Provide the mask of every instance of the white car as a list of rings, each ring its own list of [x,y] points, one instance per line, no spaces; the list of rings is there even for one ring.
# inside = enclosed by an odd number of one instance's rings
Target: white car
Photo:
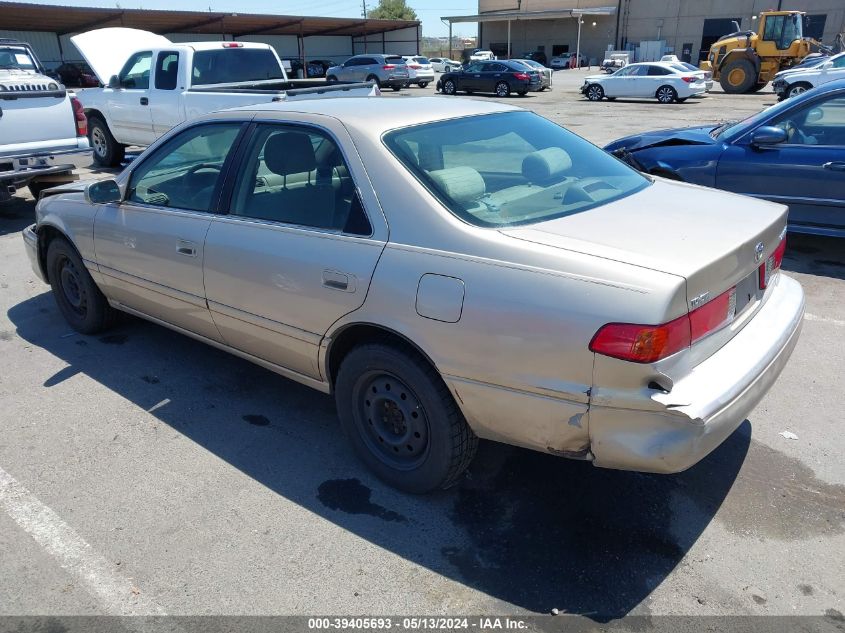
[[[577,53],[565,53],[562,55],[552,57],[550,61],[550,67],[556,70],[563,69],[567,69],[571,67],[572,61],[576,54]],[[588,66],[589,62],[587,56],[581,52],[580,57],[580,67]]]
[[[421,88],[425,88],[429,83],[433,82],[435,77],[434,70],[430,60],[426,57],[422,56],[403,56],[409,75],[409,83],[418,85]]]
[[[469,56],[469,61],[489,61],[497,59],[491,50],[487,50],[477,49]]]
[[[433,57],[429,59],[434,71],[442,73],[449,72],[459,69],[462,65],[461,62],[445,58]]]
[[[811,89],[832,81],[845,78],[845,53],[841,53],[822,62],[817,66],[800,71],[779,73],[773,82],[773,88],[780,100],[795,96]]]
[[[706,94],[706,84],[702,71],[686,71],[670,63],[658,62],[629,64],[611,75],[604,74],[588,76],[581,88],[581,92],[591,101],[601,101],[604,97],[612,100],[618,97],[630,97],[655,98],[661,103],[683,102],[690,97]]]

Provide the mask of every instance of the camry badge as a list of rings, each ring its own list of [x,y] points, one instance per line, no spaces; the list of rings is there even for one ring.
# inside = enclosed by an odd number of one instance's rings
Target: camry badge
[[[755,247],[755,261],[758,262],[762,259],[764,252],[764,243],[759,241]]]

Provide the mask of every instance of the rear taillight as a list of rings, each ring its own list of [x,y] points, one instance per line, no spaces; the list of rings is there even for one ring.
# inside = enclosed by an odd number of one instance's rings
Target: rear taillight
[[[685,83],[692,83],[697,79],[693,76],[683,76],[682,79]]]
[[[396,68],[396,65],[392,64],[386,64],[384,65],[383,66],[383,70],[392,70]]]
[[[422,68],[422,66],[412,64],[407,66],[412,69],[418,70]]]
[[[786,246],[786,237],[785,230],[778,246],[775,250],[759,268],[759,285],[761,289],[766,289],[772,277],[781,267],[785,252]]]
[[[608,324],[599,329],[590,343],[589,349],[595,353],[637,363],[652,363],[668,357],[687,348],[692,344],[731,322],[735,314],[736,304],[736,289],[732,288],[702,306],[679,318],[661,325],[646,325],[619,323]]]
[[[530,78],[529,74],[521,72],[517,72],[512,75],[518,80],[529,80]]]
[[[75,97],[70,98],[76,126],[76,133],[77,137],[86,137],[88,132],[87,125],[87,118],[85,114],[84,109],[79,99]]]

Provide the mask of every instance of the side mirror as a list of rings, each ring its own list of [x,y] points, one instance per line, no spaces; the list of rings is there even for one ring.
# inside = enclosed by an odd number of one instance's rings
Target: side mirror
[[[109,80],[107,87],[111,89],[121,89],[121,83],[118,75],[112,75]]]
[[[788,137],[787,132],[781,128],[773,126],[762,126],[752,133],[751,142],[752,146],[767,146],[776,145],[787,141]]]
[[[89,183],[85,189],[85,200],[91,204],[100,204],[117,203],[121,201],[122,195],[117,182],[113,179],[107,179]]]

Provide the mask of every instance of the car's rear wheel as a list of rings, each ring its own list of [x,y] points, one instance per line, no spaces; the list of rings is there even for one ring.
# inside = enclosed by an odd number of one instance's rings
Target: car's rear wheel
[[[366,78],[366,82],[374,83],[376,86],[380,87],[380,81],[378,77],[374,75],[371,75]]]
[[[418,84],[419,88],[426,88],[429,82],[421,82]]]
[[[46,260],[46,269],[54,297],[61,312],[72,328],[84,334],[94,334],[104,330],[112,325],[116,316],[116,311],[111,307],[85,267],[81,258],[72,246],[63,238],[55,238],[49,244]]]
[[[495,92],[498,97],[504,98],[509,96],[511,91],[508,82],[499,82],[495,87]]]
[[[377,343],[354,348],[341,362],[335,387],[335,397],[340,421],[357,454],[376,475],[389,484],[406,492],[423,493],[451,486],[468,466],[477,449],[477,438],[467,424],[446,386],[434,368],[412,349]]]
[[[812,89],[812,85],[808,83],[804,82],[799,82],[789,86],[789,87],[786,93],[787,97],[791,98],[802,94],[808,90]]]
[[[456,86],[454,80],[448,79],[443,84],[443,93],[447,95],[455,95],[457,91]]]
[[[601,101],[604,97],[604,93],[603,89],[600,85],[596,84],[592,84],[587,88],[586,95],[589,100],[594,101]]]
[[[89,139],[90,144],[93,151],[93,158],[97,164],[108,167],[114,167],[119,165],[124,160],[125,154],[125,146],[117,142],[114,138],[104,120],[99,115],[92,115],[88,117]]]
[[[655,96],[660,103],[665,104],[673,103],[678,97],[676,90],[670,86],[661,86],[656,92]]]

